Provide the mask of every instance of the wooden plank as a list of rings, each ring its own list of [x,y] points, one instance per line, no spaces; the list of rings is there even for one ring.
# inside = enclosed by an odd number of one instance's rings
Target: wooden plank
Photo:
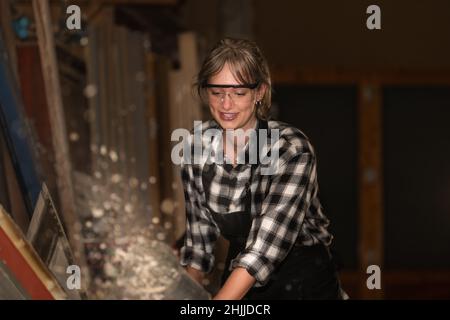
[[[365,274],[367,267],[371,265],[376,265],[383,269],[383,199],[382,195],[383,185],[382,154],[382,112],[381,89],[378,83],[368,81],[360,84],[359,91],[358,120],[359,141],[358,142],[359,152],[358,156],[359,170],[358,179],[359,189],[359,244],[358,248],[360,269],[361,274]],[[383,298],[383,286],[378,290],[368,290],[365,279],[361,279],[361,292],[360,293],[362,298]]]
[[[36,253],[23,234],[0,205],[0,258],[19,282],[28,293],[32,299],[65,299],[67,296],[54,277]]]
[[[78,219],[75,206],[75,199],[72,180],[72,171],[63,106],[61,92],[53,35],[53,31],[48,0],[33,0],[33,7],[40,52],[41,62],[42,66],[51,125],[53,134],[53,144],[55,155],[55,161],[57,176],[57,182],[59,191],[61,210],[64,222],[68,232],[69,241],[74,252],[75,260],[86,276],[82,279],[86,279],[88,274],[85,261],[84,250],[80,235],[81,231],[81,225]]]

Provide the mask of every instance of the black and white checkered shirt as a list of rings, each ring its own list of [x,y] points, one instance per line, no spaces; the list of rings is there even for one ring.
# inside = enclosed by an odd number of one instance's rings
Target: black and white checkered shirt
[[[202,176],[205,164],[181,164],[181,171],[186,203],[186,235],[184,245],[181,251],[181,263],[208,273],[214,265],[213,249],[216,240],[220,234],[220,230],[211,215],[210,210],[223,214],[245,210],[244,195],[247,185],[251,188],[251,206],[252,224],[245,248],[232,262],[230,268],[243,267],[256,279],[256,286],[262,286],[268,281],[273,271],[283,260],[294,245],[309,246],[320,243],[330,245],[333,236],[327,231],[329,222],[322,212],[322,208],[318,197],[318,188],[316,168],[316,160],[313,148],[307,138],[300,130],[285,123],[277,121],[268,121],[268,129],[279,129],[279,164],[275,173],[270,175],[261,175],[261,165],[255,166],[252,171],[250,164],[243,164],[227,169],[226,165],[213,163],[214,175],[208,191],[203,189]],[[222,130],[213,119],[202,124],[202,131],[212,128]],[[215,143],[205,138],[202,143]]]

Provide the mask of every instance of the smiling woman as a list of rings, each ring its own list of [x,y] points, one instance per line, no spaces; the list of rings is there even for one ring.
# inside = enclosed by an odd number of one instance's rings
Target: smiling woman
[[[235,129],[240,128],[244,129],[254,128],[256,123],[255,107],[260,104],[267,87],[265,84],[258,85],[258,83],[249,84],[240,82],[234,75],[232,67],[229,63],[225,63],[220,71],[210,77],[209,82],[201,84],[203,88],[206,88],[210,109],[213,116],[224,129]]]
[[[227,38],[219,42],[211,51],[209,57],[205,61],[198,75],[196,84],[198,93],[205,103],[209,104],[213,116],[217,121],[216,115],[220,115],[220,112],[239,113],[239,111],[246,111],[246,115],[241,115],[240,120],[245,122],[245,120],[256,120],[253,116],[257,116],[262,119],[267,119],[271,101],[271,81],[268,65],[259,48],[253,42],[241,39],[231,39]],[[225,95],[218,95],[219,99],[210,99],[216,90],[230,88],[235,94],[232,99],[227,100]],[[242,127],[238,125],[234,128]]]
[[[297,128],[278,121],[268,121],[271,102],[271,80],[267,62],[255,43],[247,40],[227,38],[219,42],[211,51],[204,62],[197,79],[197,91],[204,103],[208,105],[213,119],[202,124],[202,135],[213,128],[226,143],[220,144],[228,161],[220,162],[214,154],[206,161],[199,163],[181,162],[186,208],[186,234],[181,252],[181,263],[192,277],[201,283],[205,272],[211,271],[214,263],[214,244],[220,234],[230,242],[221,288],[214,299],[341,299],[341,289],[328,247],[333,239],[327,229],[329,222],[323,213],[318,196],[318,189],[315,152],[307,137]],[[270,174],[263,174],[265,158],[259,155],[259,147],[265,143],[260,137],[265,135],[270,136],[269,153],[277,151],[278,165]],[[200,147],[195,142],[195,128],[189,140],[194,142],[189,148],[217,149],[217,138],[200,140]],[[258,148],[251,148],[247,133],[255,130]],[[243,153],[248,162],[238,163],[237,155]],[[243,132],[239,136],[227,134],[230,130]],[[270,135],[274,130],[279,133],[275,138]],[[241,137],[247,140],[245,144],[239,143]],[[251,162],[256,151],[256,163]]]

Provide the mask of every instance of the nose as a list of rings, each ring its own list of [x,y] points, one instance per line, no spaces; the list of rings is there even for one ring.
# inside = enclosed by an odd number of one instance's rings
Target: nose
[[[233,104],[233,102],[231,96],[230,97],[229,93],[225,93],[223,97],[221,99],[222,104],[223,108],[227,110],[231,108]]]

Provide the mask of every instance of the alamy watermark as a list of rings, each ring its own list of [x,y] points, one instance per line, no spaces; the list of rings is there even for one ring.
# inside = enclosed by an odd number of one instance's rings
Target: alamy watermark
[[[66,273],[71,275],[67,277],[66,283],[66,287],[70,290],[80,290],[81,288],[81,271],[79,266],[77,265],[71,265],[67,267],[66,272]]]
[[[379,6],[377,5],[371,5],[367,7],[366,12],[366,13],[371,15],[366,19],[366,27],[370,30],[380,30],[381,28],[381,10]]]
[[[210,128],[203,130],[201,121],[194,121],[194,131],[192,135],[187,129],[181,128],[176,129],[172,132],[171,139],[172,142],[179,142],[172,148],[171,157],[172,162],[177,165],[184,164],[203,164],[208,163],[223,164],[227,163],[232,164],[233,160],[226,156],[225,150],[236,150],[236,155],[235,164],[261,164],[261,175],[272,175],[276,173],[279,165],[279,160],[280,136],[279,129],[228,129],[224,131],[214,128]]]
[[[381,270],[379,266],[377,265],[369,265],[367,268],[366,273],[370,275],[367,279],[366,281],[366,285],[369,290],[373,290],[375,289],[380,290],[381,288]]]
[[[71,5],[66,8],[66,14],[70,14],[69,15],[66,20],[66,27],[70,30],[81,30],[81,10],[79,6],[77,5]]]

